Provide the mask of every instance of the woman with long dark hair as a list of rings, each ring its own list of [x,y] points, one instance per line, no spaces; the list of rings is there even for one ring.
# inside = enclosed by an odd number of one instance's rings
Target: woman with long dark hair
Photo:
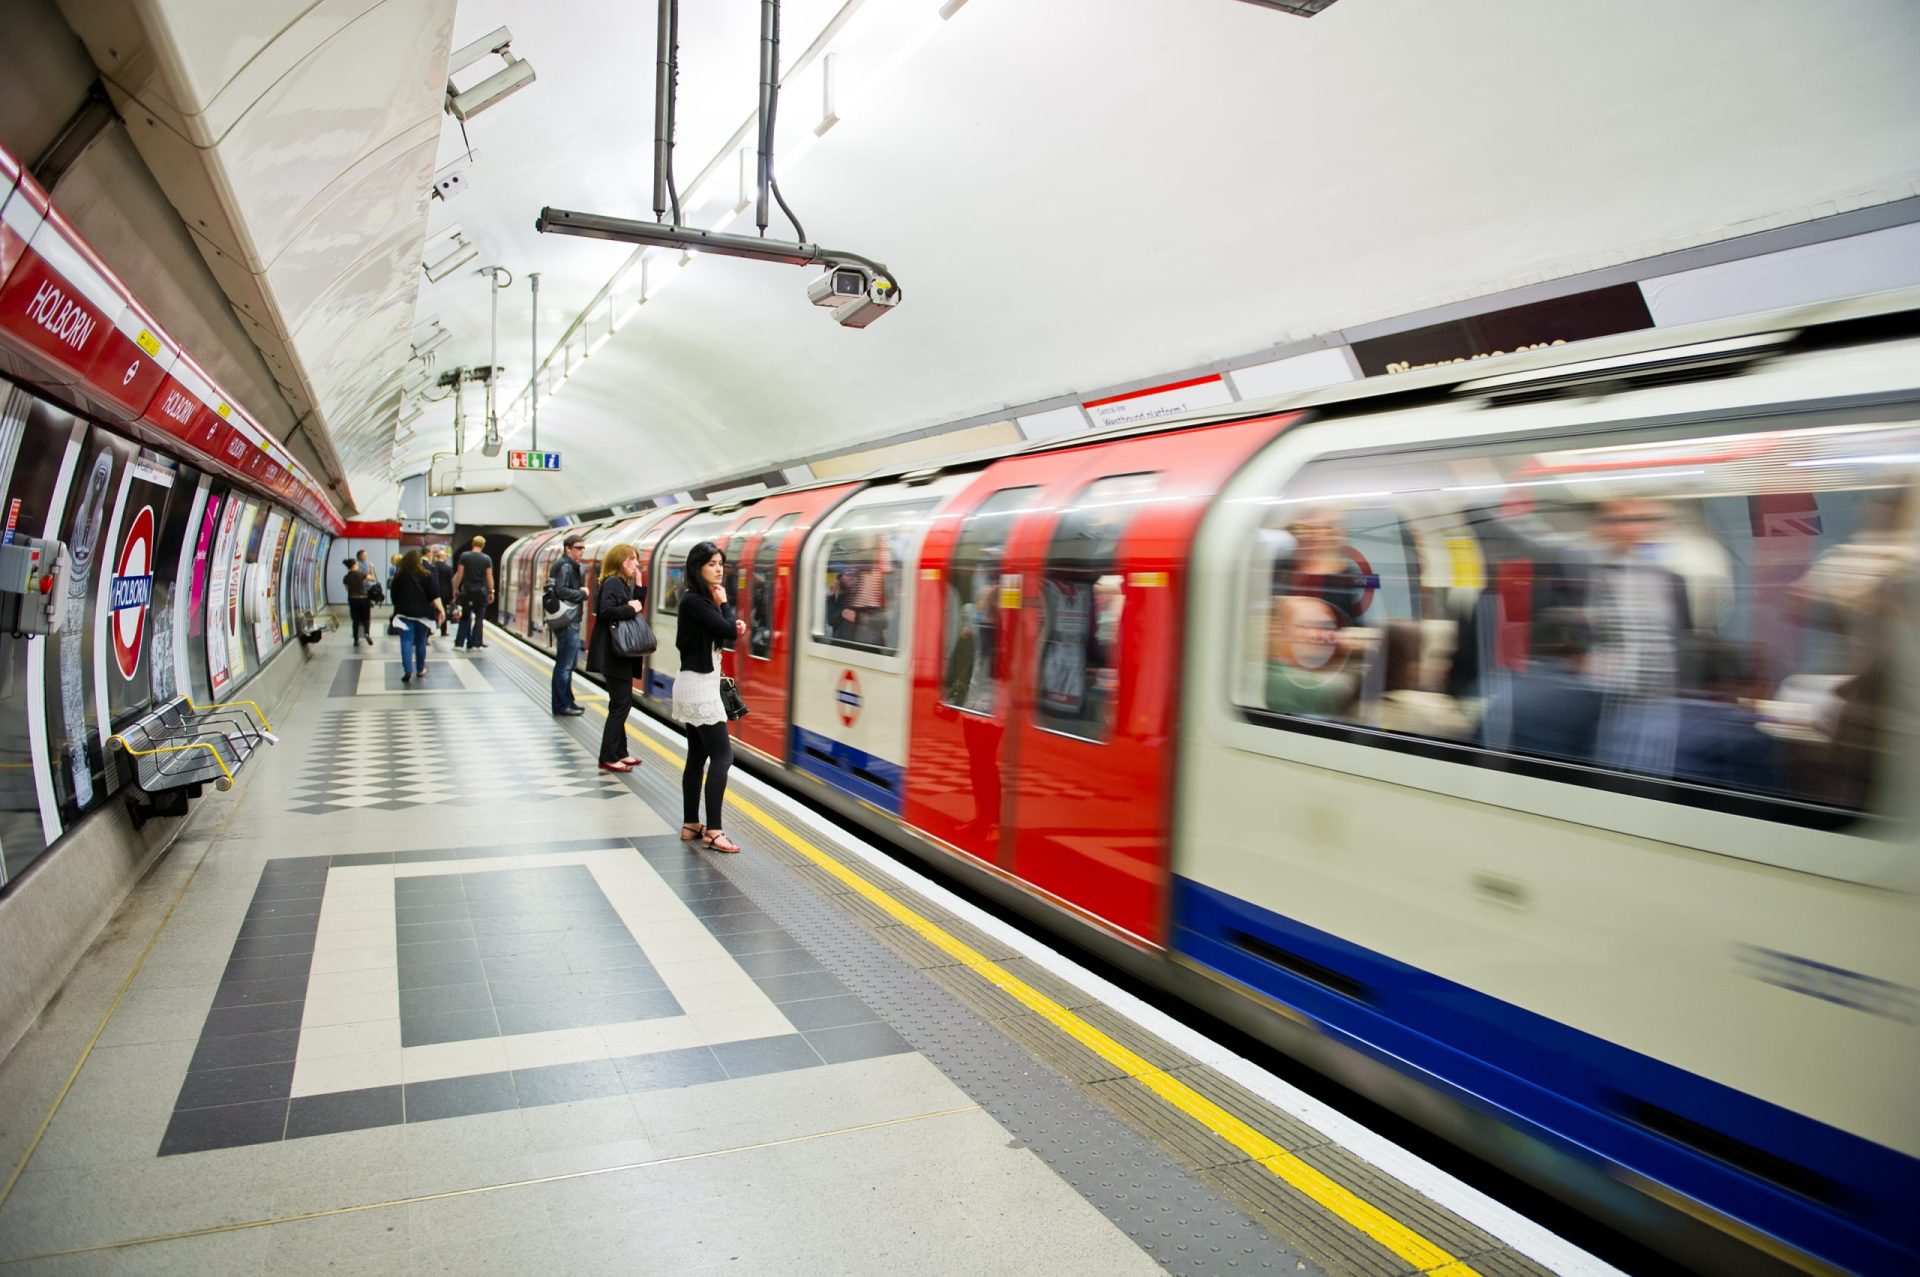
[[[426,670],[425,658],[429,632],[444,611],[431,575],[424,565],[420,551],[416,549],[406,552],[395,569],[390,594],[396,616],[405,619],[406,631],[399,635],[403,670],[402,683],[410,683],[416,673],[424,677]]]
[[[683,784],[683,841],[700,840],[708,849],[731,854],[742,849],[723,832],[722,810],[732,751],[727,718],[721,695],[719,653],[746,632],[724,589],[726,558],[715,542],[703,541],[690,550],[685,565],[683,594],[679,606],[676,641],[681,667],[673,685],[672,714],[686,729],[688,739]],[[700,823],[700,800],[704,786],[707,823]]]
[[[588,669],[603,674],[608,694],[608,710],[599,755],[600,770],[621,773],[632,771],[643,760],[627,751],[626,725],[632,702],[632,682],[640,670],[640,660],[622,655],[612,647],[611,634],[614,623],[640,614],[643,608],[638,551],[631,544],[621,543],[612,546],[603,557],[594,610],[595,623],[590,641]]]

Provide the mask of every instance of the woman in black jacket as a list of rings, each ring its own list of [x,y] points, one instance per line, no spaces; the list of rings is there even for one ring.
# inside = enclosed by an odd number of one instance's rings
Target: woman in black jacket
[[[608,693],[608,712],[599,754],[599,768],[604,771],[627,773],[643,761],[627,751],[626,724],[632,702],[632,682],[639,672],[641,661],[621,655],[611,647],[611,631],[615,622],[640,614],[643,608],[638,551],[631,545],[624,543],[613,545],[603,558],[594,609],[595,623],[590,641],[588,669],[603,674]]]
[[[726,558],[715,542],[703,541],[691,550],[686,560],[676,637],[681,668],[673,684],[672,715],[687,729],[688,741],[683,783],[683,840],[699,839],[711,850],[735,854],[741,848],[722,831],[722,809],[732,752],[724,705],[721,698],[718,653],[746,632],[723,587]],[[707,825],[698,821],[704,773]]]
[[[391,596],[396,616],[405,618],[407,627],[400,639],[404,683],[410,683],[416,672],[423,676],[426,671],[425,658],[429,631],[443,610],[430,574],[423,564],[419,550],[409,550],[396,567],[391,588]]]

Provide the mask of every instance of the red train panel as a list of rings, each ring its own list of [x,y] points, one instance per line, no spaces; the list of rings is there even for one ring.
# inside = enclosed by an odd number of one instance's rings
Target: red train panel
[[[735,568],[734,597],[749,633],[728,662],[751,713],[734,725],[737,740],[772,758],[785,761],[789,750],[795,595],[792,578],[802,543],[815,525],[861,485],[851,483],[770,496],[753,506],[752,515],[765,521],[729,549]]]
[[[990,466],[960,504],[978,519],[941,519],[939,556],[923,559],[917,628],[912,749],[905,816],[908,823],[988,862],[1073,909],[1147,943],[1164,944],[1172,806],[1171,763],[1183,645],[1180,608],[1189,546],[1206,504],[1228,476],[1286,423],[1271,418],[1010,458]],[[1011,522],[997,564],[984,554],[996,516]]]

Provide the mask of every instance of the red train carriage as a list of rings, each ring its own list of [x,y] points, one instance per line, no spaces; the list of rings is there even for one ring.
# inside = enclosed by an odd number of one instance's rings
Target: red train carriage
[[[1164,945],[1172,803],[1171,744],[1184,637],[1180,610],[1188,548],[1196,523],[1222,482],[1286,423],[1283,418],[1260,420],[1017,455],[993,463],[945,506],[919,561],[909,780],[902,817],[908,825],[1132,939]]]

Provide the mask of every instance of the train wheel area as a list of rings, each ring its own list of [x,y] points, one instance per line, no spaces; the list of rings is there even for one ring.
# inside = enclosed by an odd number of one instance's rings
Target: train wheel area
[[[303,1271],[347,1264],[355,1272],[666,1271],[743,1262],[760,1271],[877,1271],[960,1247],[980,1271],[1538,1274],[1611,1270],[1342,1120],[935,886],[885,862],[760,782],[740,775],[727,801],[743,856],[714,856],[674,836],[681,754],[671,732],[635,717],[629,735],[644,764],[626,777],[594,771],[591,750],[606,711],[583,683],[583,719],[549,718],[545,659],[498,636],[483,655],[430,652],[425,687],[398,684],[396,645],[322,652],[287,697],[278,747],[229,795],[209,803],[73,976],[58,1006],[0,1066],[9,1105],[0,1261],[18,1272]]]

